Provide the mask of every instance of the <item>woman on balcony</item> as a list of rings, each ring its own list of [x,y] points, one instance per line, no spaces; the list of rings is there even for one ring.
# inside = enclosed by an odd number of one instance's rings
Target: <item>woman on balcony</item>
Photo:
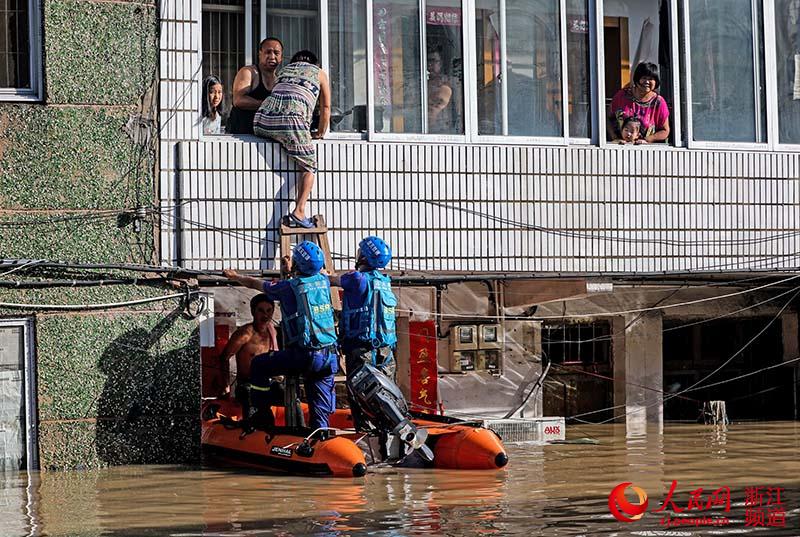
[[[311,228],[315,225],[305,214],[305,207],[312,189],[317,169],[317,158],[312,138],[322,139],[327,131],[330,119],[330,92],[328,76],[320,67],[316,55],[304,49],[293,56],[290,63],[280,70],[277,81],[270,95],[265,99],[254,118],[254,131],[257,135],[279,142],[302,170],[302,175],[298,183],[295,207],[288,217],[297,226]],[[320,118],[318,131],[312,134],[311,129],[312,116],[318,99],[320,107]]]
[[[638,144],[663,142],[667,140],[670,132],[669,121],[669,110],[665,99],[657,93],[660,83],[660,79],[658,66],[652,63],[642,62],[635,68],[632,85],[619,90],[612,99],[607,128],[610,141],[618,143],[626,143],[621,137],[622,123],[626,118],[637,117],[641,122],[641,135],[634,143]]]

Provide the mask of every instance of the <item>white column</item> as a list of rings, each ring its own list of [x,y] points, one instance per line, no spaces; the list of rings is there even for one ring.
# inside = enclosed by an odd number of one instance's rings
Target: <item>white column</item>
[[[663,348],[662,317],[661,312],[646,312],[648,313],[626,316],[625,347],[625,380],[626,426],[628,434],[645,433],[648,425],[655,425],[660,432],[663,427]]]

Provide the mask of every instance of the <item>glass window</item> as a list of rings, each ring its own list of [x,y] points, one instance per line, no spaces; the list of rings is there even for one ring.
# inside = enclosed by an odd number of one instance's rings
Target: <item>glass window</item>
[[[421,42],[418,2],[414,0],[391,0],[386,2],[376,1],[373,7],[373,61],[375,92],[374,98],[375,114],[374,132],[397,133],[422,133]]]
[[[35,33],[31,32],[30,21],[31,14],[36,12],[39,4],[31,0],[2,0],[0,4],[0,27],[4,31],[0,36],[0,100],[4,95],[33,96],[37,91],[37,75],[31,67],[36,65],[32,57],[36,49],[31,40],[35,38]]]
[[[212,2],[204,2],[202,8],[202,18],[203,32],[202,41],[203,55],[202,60],[203,78],[210,75],[217,77],[223,84],[222,116],[224,121],[232,102],[231,88],[238,69],[245,65],[245,9],[243,5],[235,0],[216,0]],[[251,50],[257,50],[256,46]]]
[[[439,134],[464,134],[463,99],[463,74],[462,12],[459,0],[434,0],[426,3],[426,21],[425,25],[427,86],[426,91],[427,132]]]
[[[764,75],[764,53],[761,26],[760,0],[728,0],[724,2],[713,2],[705,0],[689,0],[691,86],[692,100],[691,104],[693,137],[697,141],[766,142]]]
[[[604,4],[603,30],[604,44],[605,104],[607,120],[606,131],[608,140],[618,143],[650,143],[667,141],[671,130],[673,102],[671,76],[671,45],[669,41],[671,23],[669,9],[670,1],[646,0],[619,0]]]
[[[331,132],[361,132],[367,130],[367,73],[366,0],[329,0],[328,8],[329,30],[329,63],[332,98]]]
[[[476,4],[477,87],[479,134],[525,136],[561,136],[563,132],[561,54],[559,2],[555,0],[508,0],[504,2],[479,0]],[[500,33],[505,31],[505,49]]]
[[[569,133],[572,138],[591,138],[591,85],[590,56],[589,9],[587,0],[567,0],[567,29],[568,75]]]
[[[221,126],[224,133],[225,121],[232,105],[232,87],[237,72],[246,65],[257,63],[260,42],[266,37],[278,37],[284,44],[284,64],[299,50],[308,49],[320,56],[319,0],[250,0],[250,12],[246,8],[246,3],[241,0],[205,0],[202,4],[202,54],[203,78],[212,75],[218,78],[223,85],[222,118]],[[247,44],[246,29],[249,25],[252,41]]]
[[[375,87],[375,131],[387,133],[415,133],[464,134],[463,80],[463,32],[461,0],[430,0],[424,4],[424,25],[420,20],[420,3],[415,0],[375,1],[373,8],[373,63]]]
[[[776,41],[777,75],[778,115],[779,139],[780,143],[795,144],[800,144],[800,3],[796,0],[775,0],[775,25]]]
[[[503,135],[501,72],[500,6],[498,0],[477,0],[475,13],[476,25],[477,90],[478,110],[478,133],[484,135]]]
[[[266,29],[263,33],[254,33],[254,36],[276,36],[284,43],[284,64],[286,64],[295,53],[301,50],[309,50],[321,57],[320,37],[319,0],[261,0],[261,9],[266,9]],[[254,52],[258,50],[256,42],[253,48]],[[259,12],[254,8],[254,14]]]
[[[506,58],[508,95],[508,134],[518,136],[558,136],[562,134],[561,99],[561,65],[559,9],[559,1],[506,0]]]

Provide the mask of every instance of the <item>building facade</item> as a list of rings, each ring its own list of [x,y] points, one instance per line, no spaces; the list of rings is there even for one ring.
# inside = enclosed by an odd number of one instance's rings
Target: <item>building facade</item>
[[[351,267],[359,239],[379,232],[395,247],[395,274],[488,275],[503,280],[400,292],[410,342],[415,342],[417,322],[433,320],[438,351],[438,403],[454,411],[503,414],[519,405],[542,370],[542,354],[554,362],[543,392],[528,400],[527,415],[554,414],[592,421],[663,422],[662,418],[696,420],[707,400],[728,399],[732,418],[796,417],[797,309],[793,280],[797,269],[800,159],[797,4],[789,0],[710,2],[687,0],[551,0],[547,1],[479,0],[263,0],[242,4],[223,2],[170,4],[162,17],[161,122],[167,124],[161,143],[161,259],[171,264],[212,272],[228,264],[253,272],[276,268],[278,220],[291,208],[296,169],[282,149],[257,137],[202,134],[197,123],[197,92],[204,76],[215,74],[228,89],[238,68],[256,62],[260,40],[272,35],[283,40],[285,62],[299,48],[316,50],[332,79],[332,132],[317,145],[320,165],[311,211],[327,216],[337,271]],[[640,62],[658,65],[660,92],[669,110],[669,135],[663,144],[621,145],[612,142],[608,105],[619,89],[629,85]],[[502,328],[502,357],[496,366],[492,349],[452,339],[455,331],[480,335],[483,326],[510,320],[522,325]],[[743,375],[749,380],[704,390],[705,385]],[[770,411],[750,413],[753,404]]]
[[[140,305],[132,301],[176,295],[164,280],[141,286],[129,264],[160,265],[166,273],[182,267],[209,281],[225,266],[256,273],[276,268],[279,218],[290,209],[297,169],[279,146],[255,137],[203,134],[199,115],[204,76],[221,78],[227,104],[236,70],[257,60],[259,40],[274,35],[283,41],[286,58],[303,47],[318,52],[332,82],[332,132],[317,146],[320,166],[310,208],[328,221],[336,271],[351,268],[359,239],[377,232],[392,244],[401,305],[400,381],[415,405],[469,415],[556,415],[589,421],[622,420],[630,425],[696,418],[705,400],[725,399],[732,418],[796,418],[798,331],[795,276],[800,252],[800,65],[799,8],[795,0],[735,0],[715,3],[690,0],[301,0],[114,2],[83,0],[27,0],[0,15],[9,32],[0,69],[0,258],[31,260],[4,265],[2,325],[9,381],[23,410],[6,420],[17,425],[17,461],[51,467],[194,459],[197,453],[196,411],[204,389],[195,341],[211,349],[214,331],[200,330],[178,298]],[[608,104],[642,61],[658,65],[671,128],[666,143],[633,146],[612,144],[607,135]],[[246,322],[244,294],[204,288],[218,326]],[[40,306],[123,304],[112,309],[65,311]],[[63,286],[19,289],[21,281],[61,280]],[[117,280],[115,285],[77,287],[63,280]],[[153,449],[140,449],[141,438],[157,438]],[[423,351],[429,360],[427,370],[416,365]],[[744,375],[742,381],[710,385]]]

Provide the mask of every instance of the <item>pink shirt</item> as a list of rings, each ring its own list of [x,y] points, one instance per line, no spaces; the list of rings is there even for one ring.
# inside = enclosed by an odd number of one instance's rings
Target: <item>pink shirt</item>
[[[650,136],[668,124],[669,110],[666,102],[662,96],[658,95],[654,98],[646,102],[637,100],[632,94],[630,88],[622,88],[614,95],[611,105],[611,116],[616,121],[617,133],[621,132],[622,124],[625,117],[637,116],[642,121],[642,137]]]

